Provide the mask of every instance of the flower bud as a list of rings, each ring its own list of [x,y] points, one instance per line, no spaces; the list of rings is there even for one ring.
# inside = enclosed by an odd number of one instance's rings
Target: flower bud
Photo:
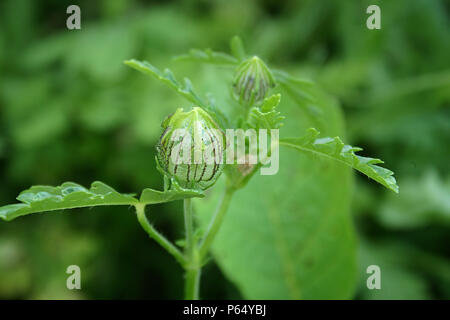
[[[275,80],[270,70],[259,57],[255,56],[244,61],[238,66],[233,83],[234,93],[237,100],[242,104],[250,106],[263,100],[269,90],[275,86]]]
[[[181,107],[173,114],[166,119],[162,124],[164,130],[157,146],[157,160],[160,168],[170,177],[176,180],[181,187],[194,189],[199,188],[204,190],[213,185],[220,175],[223,168],[224,136],[223,132],[210,115],[205,111],[198,107],[194,107],[191,111],[185,113]]]

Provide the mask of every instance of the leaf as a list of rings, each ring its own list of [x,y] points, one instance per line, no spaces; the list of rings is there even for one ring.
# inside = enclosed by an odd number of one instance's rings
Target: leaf
[[[212,253],[216,262],[226,277],[235,284],[245,299],[347,299],[353,297],[357,279],[356,240],[350,209],[353,181],[350,168],[338,162],[329,160],[317,161],[311,157],[299,157],[297,151],[281,147],[279,156],[280,168],[277,174],[270,176],[263,176],[256,172],[245,187],[235,192],[222,225],[212,246]],[[220,179],[215,187],[201,200],[194,199],[195,212],[201,226],[207,228],[225,186],[225,179]],[[283,99],[283,112],[290,121],[283,126],[283,135],[296,135],[300,126],[308,127],[313,126],[298,112],[299,108],[288,99]],[[342,118],[336,105],[331,105],[330,109],[337,108],[334,112],[327,112],[324,119],[328,124],[326,133],[330,135],[343,135]]]
[[[188,54],[180,55],[173,58],[178,61],[191,61],[196,62],[209,63],[219,65],[229,65],[233,66],[238,64],[239,60],[234,57],[230,55],[225,53],[212,51],[211,49],[200,50],[198,49],[191,49]]]
[[[208,103],[204,102],[194,90],[191,81],[187,78],[184,79],[185,82],[183,86],[178,82],[173,74],[169,69],[165,69],[164,73],[146,61],[138,61],[133,59],[123,62],[127,65],[145,74],[151,75],[165,84],[174,90],[189,101],[209,112],[210,114],[218,123],[223,128],[227,128],[228,120],[222,112],[215,105],[210,102],[215,100],[210,97],[209,96]]]
[[[303,88],[306,92],[308,88],[312,88],[315,84],[314,81],[305,78],[305,79],[294,77],[290,75],[286,72],[281,70],[275,69],[271,69],[272,72],[276,78],[277,81],[285,84],[296,85],[300,88]]]
[[[308,79],[304,79],[296,78],[283,71],[275,69],[271,69],[272,72],[276,79],[277,83],[281,84],[285,89],[289,89],[288,93],[295,96],[295,94],[302,97],[307,100],[311,101],[315,101],[315,95],[313,91],[315,86],[316,86],[314,82]]]
[[[85,207],[121,205],[135,205],[139,203],[148,204],[155,204],[195,197],[204,197],[201,191],[186,189],[180,187],[173,184],[171,190],[159,191],[147,188],[143,190],[139,201],[132,194],[122,194],[102,182],[97,181],[92,183],[91,188],[87,189],[81,185],[71,182],[66,182],[61,185],[56,187],[48,186],[34,186],[27,190],[21,192],[17,198],[22,203],[7,205],[0,208],[0,218],[6,221],[10,221],[21,216],[33,213]]]
[[[165,191],[159,191],[147,188],[143,190],[140,199],[140,203],[151,204],[163,203],[177,200],[181,200],[187,198],[200,197],[204,197],[204,193],[198,190],[185,189],[177,186],[177,189],[173,189]]]
[[[56,187],[46,186],[34,186],[27,190],[21,192],[16,199],[23,203],[8,205],[0,207],[0,216],[3,220],[10,221],[18,217],[28,214],[49,211],[86,207],[112,205],[132,205],[138,203],[138,200],[131,195],[119,193],[112,188],[101,182],[92,182],[91,188],[88,189],[78,184],[70,182],[66,182],[61,185]]]
[[[246,299],[347,299],[352,297],[356,279],[356,241],[349,211],[350,201],[351,171],[335,162],[331,162],[326,166],[308,157],[299,158],[295,151],[288,149],[280,149],[280,157],[282,164],[278,173],[272,176],[264,176],[257,174],[251,179],[246,187],[236,192],[212,247],[214,258],[227,278],[234,283]],[[202,226],[206,227],[225,186],[222,179],[205,199],[200,201],[194,200],[196,211]]]
[[[280,139],[280,144],[288,147],[329,158],[343,163],[357,170],[391,190],[398,193],[399,188],[393,175],[393,171],[376,165],[384,162],[382,160],[373,158],[359,156],[354,153],[363,149],[344,144],[339,137],[329,138],[317,138],[319,133],[315,128],[310,128],[305,136],[298,138],[294,138]]]
[[[328,130],[330,123],[326,120],[329,113],[334,112],[338,109],[338,104],[335,99],[324,92],[317,84],[310,80],[296,78],[283,71],[277,70],[272,70],[277,82],[280,86],[295,103],[297,107],[304,111],[305,115],[310,121],[312,126],[324,131]]]
[[[261,106],[262,107],[254,107],[250,109],[249,116],[249,121],[250,126],[256,129],[277,129],[281,127],[285,118],[280,112],[276,110],[281,98],[281,94],[275,94],[270,97],[266,98]]]
[[[245,52],[244,47],[242,41],[239,37],[235,36],[230,40],[230,48],[233,55],[228,54],[223,52],[218,52],[214,51],[209,48],[205,49],[192,49],[186,54],[181,55],[174,57],[175,60],[180,61],[190,61],[195,62],[208,63],[217,65],[221,65],[236,66],[241,61],[245,58]]]
[[[123,62],[127,65],[141,72],[152,76],[174,90],[179,94],[185,98],[198,106],[205,107],[206,103],[194,92],[191,82],[188,78],[185,78],[185,82],[184,86],[179,83],[175,78],[172,72],[168,69],[162,72],[154,66],[149,63],[145,61],[140,61],[133,59]]]

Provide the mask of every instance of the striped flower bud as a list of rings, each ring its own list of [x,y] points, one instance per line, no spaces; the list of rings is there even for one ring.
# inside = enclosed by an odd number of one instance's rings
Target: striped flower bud
[[[261,59],[256,56],[244,61],[238,66],[233,83],[235,98],[242,104],[250,106],[263,100],[269,90],[275,86],[275,80],[271,72]]]
[[[162,124],[164,130],[157,146],[157,160],[159,165],[169,177],[174,178],[182,187],[195,189],[197,188],[206,189],[213,185],[220,175],[223,168],[224,136],[223,132],[210,115],[205,111],[199,107],[195,107],[190,111],[185,113],[181,107],[173,114],[166,119]]]

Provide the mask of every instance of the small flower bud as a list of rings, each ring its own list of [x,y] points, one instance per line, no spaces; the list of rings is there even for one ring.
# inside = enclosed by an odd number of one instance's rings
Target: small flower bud
[[[210,115],[205,111],[198,107],[194,107],[191,111],[185,113],[181,107],[173,114],[166,119],[162,124],[164,130],[157,146],[157,160],[160,167],[169,177],[176,179],[181,187],[194,189],[199,188],[204,190],[212,186],[221,174],[223,167],[224,137],[223,132]]]
[[[259,57],[255,56],[244,61],[238,66],[233,83],[234,93],[237,100],[242,104],[250,106],[263,100],[269,90],[275,86],[275,80],[270,70]]]

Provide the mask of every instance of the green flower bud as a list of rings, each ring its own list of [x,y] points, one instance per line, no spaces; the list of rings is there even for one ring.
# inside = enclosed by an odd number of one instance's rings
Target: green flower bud
[[[270,70],[261,59],[255,56],[244,61],[238,66],[233,83],[234,93],[237,100],[242,104],[250,106],[263,100],[269,90],[275,86],[275,80]]]
[[[166,119],[162,124],[164,130],[157,146],[157,160],[160,168],[170,177],[176,180],[181,187],[188,188],[194,188],[206,189],[213,185],[220,175],[223,168],[224,138],[224,133],[210,115],[205,111],[198,107],[194,107],[191,111],[185,113],[181,107],[173,114]]]

